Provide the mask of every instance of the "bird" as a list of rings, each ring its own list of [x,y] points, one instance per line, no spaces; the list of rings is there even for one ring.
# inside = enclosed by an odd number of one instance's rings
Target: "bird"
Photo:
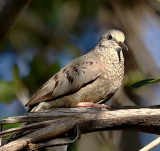
[[[28,107],[31,112],[39,112],[47,110],[54,108],[63,108],[86,107],[111,108],[104,104],[103,104],[111,98],[121,85],[124,77],[124,58],[122,49],[128,50],[128,48],[124,42],[125,38],[124,34],[121,30],[111,29],[103,33],[97,45],[90,51],[86,54],[77,58],[67,65],[65,66],[58,72],[54,75],[44,84],[40,87],[34,95],[33,95],[25,106]]]

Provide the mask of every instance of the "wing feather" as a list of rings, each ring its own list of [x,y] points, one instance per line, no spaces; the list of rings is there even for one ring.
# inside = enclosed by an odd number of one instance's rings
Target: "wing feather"
[[[87,54],[78,58],[72,62],[68,65],[63,68],[56,74],[52,77],[34,94],[26,105],[27,106],[28,106],[41,102],[53,99],[53,100],[58,97],[63,96],[68,93],[70,93],[74,92],[78,90],[83,86],[85,85],[91,81],[95,80],[100,76],[101,72],[101,67],[98,66],[98,61],[96,56],[92,54],[92,58],[90,53]]]

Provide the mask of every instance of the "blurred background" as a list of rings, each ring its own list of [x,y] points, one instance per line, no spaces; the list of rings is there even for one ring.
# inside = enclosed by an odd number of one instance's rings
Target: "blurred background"
[[[108,29],[113,28],[118,29],[124,32],[126,37],[126,43],[129,47],[129,51],[124,51],[125,61],[125,76],[123,85],[113,98],[107,103],[114,105],[150,105],[159,104],[160,96],[160,85],[157,83],[141,87],[137,89],[130,87],[136,82],[145,79],[160,78],[160,0],[133,0],[59,0],[44,0],[46,1],[32,0],[20,15],[15,24],[1,43],[0,48],[0,118],[4,118],[10,116],[21,115],[25,113],[24,105],[37,89],[62,67],[77,57],[86,53],[96,46],[102,33]],[[134,151],[138,150],[159,136],[154,135],[129,131],[112,131],[110,132],[101,132],[82,135],[81,139],[69,147],[69,150],[76,151],[86,151],[90,150],[95,151]],[[156,151],[160,150],[160,145],[151,150]]]

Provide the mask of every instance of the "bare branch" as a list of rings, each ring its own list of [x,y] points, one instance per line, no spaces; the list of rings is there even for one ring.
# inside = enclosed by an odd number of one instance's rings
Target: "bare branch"
[[[131,129],[137,131],[151,133],[156,134],[160,134],[159,130],[160,128],[160,111],[159,106],[153,106],[149,108],[130,107],[133,109],[128,109],[128,107],[121,109],[120,108],[108,110],[104,110],[77,108],[59,108],[51,110],[46,112],[36,113],[29,113],[23,116],[11,117],[0,121],[1,126],[3,124],[22,122],[28,123],[20,127],[0,132],[0,137],[3,137],[12,134],[24,133],[24,131],[29,133],[22,135],[9,143],[1,147],[0,151],[11,147],[12,145],[12,150],[22,149],[30,144],[37,144],[42,141],[44,146],[44,142],[49,139],[53,140],[64,137],[64,133],[65,134],[72,130],[77,124],[82,134],[98,131],[111,130],[124,130]],[[55,143],[58,144],[63,144],[63,142]],[[61,139],[58,140],[61,141]]]
[[[160,144],[160,137],[159,137],[153,141],[141,149],[140,151],[148,151]]]

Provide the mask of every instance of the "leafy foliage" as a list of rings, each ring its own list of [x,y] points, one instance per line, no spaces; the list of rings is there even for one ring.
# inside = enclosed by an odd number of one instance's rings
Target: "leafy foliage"
[[[72,143],[71,145],[70,143],[67,149],[67,151],[78,151],[78,149],[75,143]]]
[[[0,100],[5,102],[8,103],[14,99],[15,98],[14,87],[14,86],[13,82],[4,81],[0,81]]]
[[[9,124],[3,125],[3,130],[5,130],[13,128],[19,127],[24,123],[18,123],[14,124]],[[4,139],[8,139],[12,137],[12,135],[7,135],[9,136],[4,137]]]
[[[146,80],[142,80],[138,82],[136,82],[136,83],[132,85],[132,87],[137,88],[141,87],[142,86],[147,84],[158,83],[160,82],[160,79],[144,79]]]
[[[31,91],[35,91],[45,82],[52,76],[60,69],[60,66],[58,62],[56,62],[51,65],[46,64],[40,57],[36,56],[35,57],[32,61],[31,64],[31,71],[29,75],[25,78],[23,80],[24,82]]]

